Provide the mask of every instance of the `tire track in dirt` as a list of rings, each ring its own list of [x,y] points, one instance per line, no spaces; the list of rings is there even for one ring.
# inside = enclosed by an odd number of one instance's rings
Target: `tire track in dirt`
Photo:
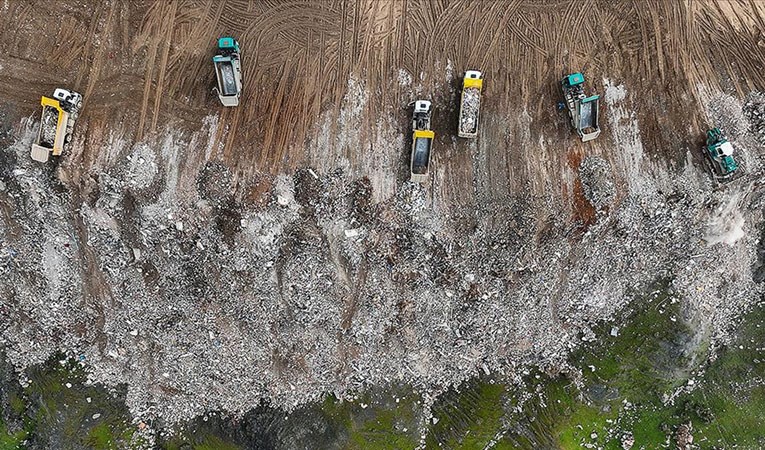
[[[221,143],[225,138],[227,141],[229,128],[227,126],[230,121],[230,116],[233,114],[231,108],[225,108],[221,107],[222,111],[219,115],[218,120],[218,125],[215,133],[212,137],[210,160],[223,160],[223,149]]]
[[[457,27],[451,27],[447,30],[446,25],[455,22],[453,19],[455,12],[459,11],[459,4],[455,3],[449,7],[434,7],[427,10],[428,14],[423,16],[425,29],[429,31],[425,40],[427,47],[424,52],[419,53],[425,58],[429,55],[433,55],[438,53],[434,47],[436,43],[441,44],[451,42],[458,42],[454,40],[459,37],[455,35],[457,32]],[[418,61],[422,66],[426,61]]]
[[[223,147],[222,154],[224,160],[233,162],[232,166],[236,167],[240,155],[235,152],[235,142],[238,136],[237,132],[240,122],[242,114],[242,108],[227,109],[231,110],[227,115],[231,118],[226,122],[229,127],[227,131],[227,135]]]
[[[493,33],[502,34],[502,29],[497,27],[493,22],[482,18],[480,21],[482,25],[479,30],[479,34],[476,38],[471,50],[468,54],[467,62],[470,63],[479,59],[479,54],[487,50],[489,44],[484,44],[492,35]],[[483,17],[500,17],[499,11],[505,4],[495,1]]]
[[[344,51],[346,36],[345,37],[347,25],[346,23],[347,19],[347,15],[346,8],[347,2],[341,2],[341,18],[340,37],[338,45],[338,73],[344,73],[344,65],[345,51]]]
[[[167,17],[163,17],[162,24],[162,31],[159,35],[163,37],[164,45],[159,65],[159,74],[156,83],[154,103],[153,111],[152,115],[151,132],[156,131],[156,127],[160,116],[160,109],[165,81],[165,76],[167,68],[171,41],[172,43],[173,32],[178,3],[171,0]]]
[[[350,32],[351,34],[351,42],[349,51],[350,67],[351,69],[356,67],[358,54],[357,50],[359,46],[360,35],[359,37],[361,27],[360,25],[361,17],[360,8],[361,2],[359,1],[354,2],[352,25]]]
[[[651,42],[651,34],[649,30],[651,28],[649,24],[650,20],[646,18],[646,12],[644,8],[637,7],[633,7],[634,15],[638,20],[640,33],[639,33],[641,45],[640,46],[640,50],[642,53],[642,58],[647,60],[651,58],[651,52],[650,54],[651,46],[647,43]],[[653,77],[653,73],[654,66],[643,65],[643,76],[647,78]]]
[[[84,94],[83,103],[86,103],[88,98],[90,97],[96,84],[99,80],[101,70],[104,60],[105,46],[99,45],[97,49],[91,66],[88,75],[88,82]],[[109,8],[107,17],[102,34],[112,32],[112,25],[117,2],[113,1],[109,3]]]
[[[547,59],[548,51],[539,42],[546,42],[545,31],[540,31],[540,27],[534,25],[529,18],[521,12],[520,12],[515,15],[519,23],[517,24],[526,26],[522,30],[520,26],[512,27],[514,26],[506,27],[509,32],[513,35],[522,43],[534,50],[543,58]],[[530,35],[534,35],[537,39],[535,40],[531,39]],[[543,26],[543,30],[548,29]],[[519,48],[516,44],[515,48]]]
[[[291,66],[285,64],[282,68],[274,94],[274,106],[271,110],[270,115],[264,127],[263,143],[258,166],[263,167],[269,165],[268,156],[277,146],[277,137],[274,130],[278,130],[278,124],[282,119],[289,123],[289,118],[285,117],[280,107],[284,104],[288,78],[286,75]],[[281,148],[278,152],[272,152],[278,157],[272,159],[272,164],[280,160],[285,149]]]
[[[91,21],[87,34],[89,36],[95,36],[95,32],[98,24],[98,20],[99,16],[103,13],[103,8],[104,4],[100,3],[94,12],[92,16]],[[74,83],[75,89],[80,89],[84,77],[86,73],[91,71],[80,70]],[[91,51],[93,47],[93,39],[87,39],[83,54],[86,59]]]
[[[243,110],[237,130],[237,140],[256,141],[261,151],[253,153],[246,158],[253,164],[285,168],[276,163],[286,160],[286,149],[276,147],[302,141],[320,113],[323,106],[323,96],[342,94],[332,80],[338,71],[326,69],[337,62],[337,52],[330,48],[337,43],[337,37],[341,32],[336,25],[340,20],[333,5],[322,3],[308,4],[297,2],[266,4],[267,9],[257,11],[257,23],[250,22],[241,36],[243,51],[243,90],[242,105],[251,105]],[[306,109],[306,101],[317,111],[317,116],[311,117],[300,113]],[[325,62],[323,67],[316,66],[316,62],[307,56],[312,53]],[[314,73],[317,81],[313,83],[306,81],[314,78]],[[321,42],[314,41],[317,35],[321,37]],[[269,93],[265,98],[263,92]]]
[[[495,31],[494,36],[487,48],[483,58],[480,63],[480,67],[487,67],[488,63],[489,55],[492,55],[493,59],[496,58],[497,53],[495,50],[500,38],[503,37],[510,19],[514,17],[520,4],[520,0],[517,0],[509,6],[505,8],[505,10]]]
[[[760,9],[762,6],[762,2],[759,2],[759,8],[757,3],[754,2],[757,0],[749,0],[749,5],[750,9],[754,12],[754,18],[760,30],[765,30],[765,18],[763,18],[762,12],[764,12]]]
[[[396,26],[396,36],[391,38],[391,44],[394,48],[391,52],[391,67],[411,73],[411,67],[407,67],[404,63],[404,50],[406,47],[406,28],[407,0],[401,0],[398,4],[400,12],[395,16]],[[401,101],[401,83],[393,82],[393,98],[398,101]]]
[[[743,38],[739,33],[730,33],[722,33],[721,40],[725,40],[724,47],[732,50],[732,55],[736,58],[727,66],[728,68],[735,67],[737,72],[738,71],[750,74],[745,80],[740,77],[731,77],[739,92],[743,92],[762,88],[764,79],[762,75],[761,63],[756,64],[754,58],[747,58],[745,55],[756,53],[759,48],[761,57],[762,53],[761,46],[756,45],[756,42]],[[733,31],[739,28],[732,20],[729,14],[726,14],[721,8],[720,4],[715,4],[720,16],[720,21],[723,29]],[[742,85],[742,82],[746,83],[746,87]]]
[[[91,16],[76,10],[71,21],[64,19],[54,35],[73,43],[79,19],[87,35],[81,48],[58,53],[61,58],[82,55],[93,67],[71,73],[87,96],[89,115],[125,104],[131,130],[137,127],[137,138],[162,127],[166,117],[187,132],[206,116],[219,110],[221,156],[244,174],[256,169],[279,173],[311,159],[306,140],[323,132],[319,118],[328,122],[328,143],[336,142],[338,117],[351,73],[364,83],[371,96],[362,113],[359,145],[366,149],[375,136],[374,120],[392,114],[395,123],[406,123],[410,112],[399,109],[415,95],[442,95],[444,63],[450,60],[457,75],[472,64],[487,72],[488,84],[484,125],[491,115],[504,115],[517,122],[516,105],[525,104],[534,124],[559,118],[547,112],[558,95],[557,80],[567,64],[594,77],[612,76],[637,93],[658,80],[675,85],[667,97],[702,82],[716,87],[725,82],[742,91],[764,85],[760,59],[765,59],[754,29],[765,23],[758,2],[742,1],[732,5],[718,2],[632,1],[511,0],[490,2],[480,7],[469,1],[261,1],[203,1],[132,3],[129,10],[118,2],[99,3]],[[210,89],[216,83],[208,52],[220,32],[242,37],[244,87],[241,107],[222,111]],[[465,187],[475,177],[466,142],[441,132],[433,158],[446,178],[434,176],[434,187],[447,202],[467,196]],[[40,85],[8,90],[10,102],[32,109],[37,99],[26,98],[56,82],[43,52],[36,56],[13,50],[20,45],[4,41],[0,65],[15,68],[1,84],[8,87],[28,76]],[[507,173],[531,174],[516,158],[508,158],[503,130],[486,129],[477,143],[482,165],[507,167]],[[97,47],[95,38],[106,33],[127,35],[120,41],[132,50],[132,60],[115,69],[107,65],[118,44],[105,40]],[[348,159],[356,175],[368,169],[356,152],[340,148],[327,150]],[[435,120],[441,122],[447,114],[456,114],[456,98],[438,99]],[[18,5],[13,16],[35,23],[38,13],[27,5]],[[397,82],[397,69],[404,69],[416,79],[409,88]],[[561,157],[545,152],[550,172]],[[508,187],[496,190],[519,189],[525,180],[514,180]],[[502,179],[501,170],[492,171],[489,182]],[[399,152],[404,174],[406,149],[391,149]],[[55,3],[46,3],[45,14],[57,12]],[[548,147],[552,148],[563,138],[552,134]],[[530,134],[533,149],[541,131]],[[454,188],[442,186],[447,178]],[[109,127],[104,118],[97,126]]]
[[[412,72],[412,68],[406,66],[404,59],[407,39],[406,40],[407,32],[407,26],[408,0],[401,0],[401,15],[399,19],[398,30],[398,38],[396,43],[397,47],[397,57],[395,61],[395,67],[406,69],[410,73]],[[395,96],[399,99],[401,95],[400,86],[397,82],[396,87],[397,91]]]
[[[224,2],[212,0],[207,0],[199,17],[194,17],[194,22],[190,31],[181,38],[182,43],[174,52],[173,56],[169,60],[168,67],[175,67],[181,58],[185,56],[190,47],[196,43],[203,42],[207,37],[209,29],[215,29],[220,19],[223,10]],[[212,8],[214,2],[217,4],[215,15],[211,21],[206,20]],[[188,8],[184,4],[183,8]]]
[[[568,63],[569,67],[576,67],[578,61],[577,54],[582,45],[581,35],[583,30],[587,29],[591,30],[592,25],[591,20],[598,16],[597,8],[593,7],[592,0],[587,0],[580,2],[573,2],[572,5],[577,4],[578,10],[573,21],[567,23],[578,24],[583,24],[580,26],[574,26],[569,29],[568,43],[561,41],[561,45],[571,45],[573,48],[568,51],[568,61],[562,61]],[[590,11],[594,12],[588,17],[590,20],[585,20],[585,14]],[[559,47],[559,54],[563,54],[563,47]]]
[[[60,19],[60,27],[57,32],[54,41],[60,44],[51,55],[51,59],[55,60],[59,65],[60,71],[66,73],[75,71],[79,78],[82,72],[76,62],[87,60],[91,55],[86,54],[85,50],[90,40],[86,38],[82,31],[83,22],[77,17],[67,16]],[[80,92],[81,86],[67,80],[68,86]]]
[[[82,251],[82,269],[81,278],[83,282],[82,310],[92,308],[96,313],[96,321],[94,329],[95,339],[100,353],[103,357],[106,352],[106,345],[107,341],[105,328],[106,322],[106,315],[104,309],[104,301],[113,308],[115,304],[114,296],[110,285],[100,268],[98,257],[88,243],[87,229],[80,214],[73,214],[75,228]],[[74,204],[82,204],[84,199],[80,199]]]
[[[688,54],[690,49],[688,34],[689,27],[686,21],[682,10],[684,5],[680,4],[669,4],[665,6],[665,17],[670,17],[665,22],[669,28],[668,32],[664,35],[667,37],[667,49],[670,53],[672,64],[672,76],[675,76],[683,71],[683,67],[689,62]]]
[[[139,121],[137,131],[137,140],[141,140],[143,136],[152,84],[153,78],[153,74],[161,33],[156,31],[157,27],[161,29],[162,19],[164,15],[164,9],[166,5],[163,3],[159,3],[150,9],[146,16],[147,18],[144,23],[146,32],[142,32],[138,42],[146,42],[140,46],[147,45],[149,49],[145,67],[143,97],[142,97]],[[159,12],[154,13],[158,8]]]
[[[561,58],[564,53],[563,51],[568,44],[568,42],[572,42],[570,39],[570,35],[572,31],[569,26],[564,31],[557,33],[553,36],[554,41],[552,54]],[[574,20],[574,18],[577,14],[578,4],[574,1],[569,1],[562,18],[561,23],[566,24],[575,24],[579,23]]]

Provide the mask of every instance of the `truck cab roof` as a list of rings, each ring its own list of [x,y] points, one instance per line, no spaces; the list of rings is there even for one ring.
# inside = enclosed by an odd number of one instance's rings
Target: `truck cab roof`
[[[239,45],[237,41],[232,37],[222,37],[218,39],[218,45],[219,49],[224,49],[233,50],[237,52],[239,51]]]
[[[429,111],[431,107],[431,102],[429,101],[423,100],[419,100],[415,102],[415,106],[414,111],[416,113],[420,113],[427,112]]]
[[[582,74],[578,72],[576,73],[570,74],[566,77],[566,81],[569,86],[575,86],[581,84],[585,81],[583,74]]]

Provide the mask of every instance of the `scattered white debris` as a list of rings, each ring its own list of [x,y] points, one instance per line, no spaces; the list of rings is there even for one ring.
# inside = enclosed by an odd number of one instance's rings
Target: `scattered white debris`
[[[411,86],[412,80],[412,75],[407,71],[403,69],[399,69],[398,74],[398,78],[399,86],[403,88],[407,88]]]
[[[461,133],[471,134],[476,132],[478,125],[479,113],[481,97],[480,94],[480,89],[473,87],[463,89],[461,100],[462,113],[460,117],[459,129]]]
[[[267,180],[263,201],[253,206],[232,193],[233,177],[221,162],[208,181],[186,152],[208,144],[208,128],[195,137],[197,146],[172,137],[134,148],[130,155],[104,163],[90,199],[77,205],[48,186],[50,177],[28,163],[28,146],[14,146],[19,166],[4,181],[9,202],[24,230],[18,241],[0,240],[2,260],[13,258],[13,264],[0,264],[0,287],[11,295],[0,297],[0,308],[6,315],[0,341],[19,370],[62,350],[85,354],[93,382],[127,385],[126,402],[144,422],[158,417],[171,424],[217,409],[242,414],[265,399],[290,411],[330,391],[343,401],[368,386],[405,382],[424,392],[447,387],[484,372],[527,372],[528,364],[561,365],[578,342],[597,339],[589,324],[612,318],[659,276],[675,275],[672,289],[690,313],[712,318],[713,342],[725,341],[734,318],[761,295],[762,287],[752,281],[763,211],[751,189],[733,184],[717,191],[691,166],[672,172],[644,157],[640,132],[627,89],[621,85],[607,85],[606,100],[616,147],[576,171],[587,172],[588,198],[608,218],[591,225],[585,234],[572,231],[568,204],[554,194],[544,198],[504,194],[479,198],[472,208],[445,209],[441,191],[398,183],[395,176],[405,139],[392,118],[384,117],[370,127],[360,126],[369,94],[362,82],[350,82],[337,137],[320,129],[321,141],[311,145],[315,166],[302,177],[280,175]],[[372,155],[362,168],[367,180],[350,177],[349,162],[340,155],[360,149],[362,129],[374,135]],[[42,273],[46,263],[66,276],[59,279]],[[76,331],[81,323],[95,324],[85,337]],[[707,245],[720,236],[736,245]],[[712,225],[719,216],[726,226],[716,231]],[[65,248],[72,236],[87,240]],[[485,178],[476,161],[476,183]],[[390,331],[396,332],[397,344],[391,346]]]

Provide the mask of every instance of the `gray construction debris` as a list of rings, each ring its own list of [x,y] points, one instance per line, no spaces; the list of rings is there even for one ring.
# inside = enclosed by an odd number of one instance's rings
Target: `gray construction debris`
[[[582,184],[585,197],[596,210],[600,211],[606,208],[614,202],[616,195],[616,187],[613,180],[611,168],[608,162],[599,157],[589,156],[583,159],[579,168],[579,173]]]
[[[460,118],[460,133],[475,133],[478,125],[478,120],[480,105],[480,89],[472,87],[463,89],[462,102],[462,114]]]
[[[401,381],[413,385],[429,403],[441,391],[479,373],[494,372],[516,379],[529,364],[554,372],[565,366],[568,353],[583,341],[596,339],[593,324],[610,319],[656,279],[670,278],[686,312],[708,330],[713,347],[727,341],[730,324],[764,291],[753,279],[762,225],[761,147],[752,147],[745,155],[752,178],[715,190],[704,168],[689,163],[673,170],[644,157],[637,121],[628,108],[626,87],[607,84],[605,115],[612,116],[611,139],[625,162],[613,165],[598,157],[585,158],[579,171],[588,201],[604,213],[582,233],[572,233],[570,205],[524,192],[494,196],[469,208],[434,205],[431,192],[412,184],[398,185],[390,198],[375,203],[371,182],[342,170],[299,169],[294,175],[252,177],[252,190],[264,193],[255,199],[236,196],[232,171],[218,160],[197,167],[179,164],[209,141],[208,129],[192,137],[192,145],[168,135],[130,147],[108,149],[114,155],[78,196],[53,187],[50,174],[27,158],[33,127],[18,133],[16,144],[1,151],[2,203],[9,206],[0,224],[0,342],[19,371],[60,350],[83,361],[94,381],[127,386],[127,403],[138,420],[173,423],[217,409],[241,414],[266,400],[290,410],[331,393],[342,399],[354,399],[365,387]]]

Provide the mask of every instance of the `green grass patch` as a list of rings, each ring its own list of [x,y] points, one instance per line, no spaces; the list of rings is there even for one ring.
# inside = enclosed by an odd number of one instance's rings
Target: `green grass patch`
[[[358,399],[352,402],[341,402],[331,395],[324,400],[322,407],[322,412],[331,418],[332,422],[338,426],[348,430],[348,440],[342,447],[348,449],[384,449],[399,448],[403,449],[416,447],[418,442],[417,434],[418,406],[419,397],[413,394],[408,387],[400,386],[386,389],[379,392],[367,392]]]
[[[679,300],[675,298],[667,282],[657,283],[650,294],[633,301],[633,309],[617,320],[593,326],[597,341],[584,344],[569,357],[570,363],[581,371],[582,392],[565,376],[550,378],[536,372],[526,377],[526,386],[523,391],[513,392],[513,396],[518,397],[534,393],[524,404],[523,413],[511,415],[511,422],[518,422],[514,428],[510,428],[502,441],[511,448],[525,449],[544,448],[577,449],[587,442],[606,449],[622,447],[618,438],[607,434],[609,429],[629,430],[633,432],[638,443],[645,444],[649,448],[658,448],[666,439],[665,429],[680,422],[673,407],[665,408],[662,401],[663,395],[686,382],[689,375],[706,353],[706,344],[690,326],[682,320]],[[617,336],[611,336],[612,327],[617,327]],[[625,408],[625,401],[629,403],[629,408]]]
[[[26,431],[22,430],[14,433],[10,433],[5,424],[0,420],[0,450],[17,450],[21,448],[22,442],[26,439],[27,435]]]
[[[225,441],[217,436],[212,435],[208,435],[202,442],[193,446],[193,450],[241,450],[241,447],[238,446]]]
[[[474,449],[483,449],[487,443],[491,441],[502,428],[501,420],[505,413],[504,402],[505,386],[501,384],[494,384],[484,380],[477,379],[463,383],[458,390],[453,389],[442,395],[433,407],[433,415],[439,421],[429,429],[426,442],[430,449],[441,445],[447,448]]]
[[[562,396],[559,391],[547,389],[551,405],[562,400],[568,410],[566,414],[558,417],[556,428],[561,449],[580,448],[584,441],[608,448],[618,445],[615,439],[608,440],[606,431],[617,423],[633,431],[636,441],[652,446],[661,444],[666,438],[661,425],[670,422],[671,415],[663,408],[662,397],[673,388],[685,383],[688,375],[698,362],[699,353],[704,354],[706,348],[699,348],[700,342],[689,325],[682,320],[679,302],[665,284],[661,284],[652,294],[636,302],[637,308],[615,323],[621,323],[616,336],[611,335],[613,323],[605,323],[593,328],[599,337],[597,342],[584,345],[570,357],[571,363],[582,371],[585,390],[574,398],[568,393]],[[624,400],[631,404],[631,412],[624,412]],[[592,433],[598,434],[594,440]]]
[[[719,447],[727,448],[735,444],[742,448],[765,448],[765,372],[765,305],[761,304],[743,317],[736,334],[736,339],[730,347],[722,349],[717,358],[709,364],[696,390],[682,398],[683,415],[692,421],[699,437]]]
[[[617,329],[618,336],[613,338],[610,334],[612,323],[604,323],[595,328],[600,337],[599,342],[584,346],[571,357],[572,364],[582,370],[586,384],[590,387],[605,386],[609,394],[602,398],[589,397],[598,404],[609,404],[615,407],[624,399],[637,404],[660,405],[662,394],[685,382],[687,375],[698,360],[697,354],[706,350],[698,347],[692,328],[681,319],[680,303],[664,284],[659,289],[639,303],[638,308],[616,323],[627,324]]]
[[[397,409],[375,411],[374,417],[353,425],[350,433],[349,448],[382,449],[399,448],[403,449],[416,447],[418,441],[413,437],[416,432],[415,420],[412,409],[403,405]]]
[[[86,385],[86,373],[80,365],[70,360],[60,363],[63,357],[59,354],[44,365],[32,368],[27,372],[31,383],[23,390],[29,408],[24,420],[25,429],[36,445],[44,448],[50,442],[61,442],[66,446],[79,448],[108,449],[126,448],[135,430],[128,410],[118,392],[116,397],[103,387],[96,385]]]
[[[26,410],[26,404],[24,400],[21,395],[20,395],[15,391],[11,391],[9,397],[9,404],[11,412],[17,416],[23,415]]]
[[[184,439],[183,437],[176,437],[169,441],[162,444],[161,448],[168,450],[180,450],[181,448],[185,448],[184,445],[189,445],[191,449],[196,450],[242,450],[239,446],[229,442],[214,434],[206,434],[203,436],[197,436],[195,433],[191,438],[191,440]]]
[[[115,440],[111,430],[107,424],[102,423],[91,428],[87,441],[88,445],[95,450],[102,450],[115,449],[117,448]]]

